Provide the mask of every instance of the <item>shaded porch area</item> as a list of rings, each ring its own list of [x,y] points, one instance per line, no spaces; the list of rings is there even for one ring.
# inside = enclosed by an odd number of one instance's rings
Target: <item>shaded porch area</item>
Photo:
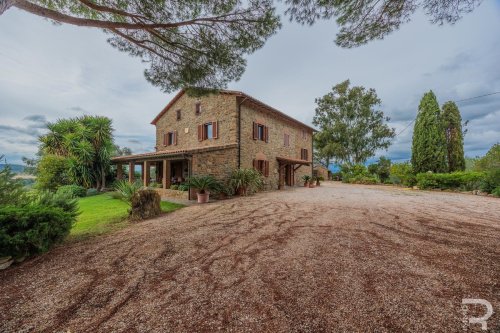
[[[283,189],[287,186],[291,186],[290,187],[295,185],[295,172],[302,166],[310,166],[311,162],[309,161],[285,157],[281,157],[277,156],[278,166],[278,174],[279,180],[278,185],[278,189]]]

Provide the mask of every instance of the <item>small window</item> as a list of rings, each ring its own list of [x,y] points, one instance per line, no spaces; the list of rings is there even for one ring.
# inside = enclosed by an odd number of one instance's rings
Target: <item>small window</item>
[[[302,138],[305,139],[306,139],[306,131],[304,130],[302,130]]]
[[[254,169],[255,169],[260,172],[263,176],[268,177],[269,175],[269,161],[265,160],[256,160],[256,158],[253,162]]]
[[[304,160],[308,160],[308,150],[303,148],[301,150],[301,159]]]
[[[165,132],[163,139],[163,145],[165,146],[176,145],[177,143],[177,132],[175,131],[171,131],[166,133]]]
[[[204,124],[205,139],[212,139],[213,137],[213,126],[211,122],[209,123]]]
[[[179,109],[180,110],[176,110],[176,120],[181,120],[181,110]]]
[[[262,141],[269,142],[269,128],[266,126],[262,124],[255,122],[253,124],[253,139]]]
[[[198,115],[201,113],[201,103],[199,102],[197,102],[195,106],[195,114]]]
[[[285,133],[284,136],[284,145],[285,147],[289,147],[290,145],[290,135]]]
[[[172,145],[174,142],[174,132],[168,132],[167,137],[167,145]]]

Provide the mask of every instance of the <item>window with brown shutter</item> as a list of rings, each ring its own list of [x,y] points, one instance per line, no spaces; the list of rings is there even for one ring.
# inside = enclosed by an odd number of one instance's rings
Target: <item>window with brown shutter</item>
[[[195,105],[195,114],[198,115],[201,113],[201,103],[199,102],[198,101]]]
[[[205,126],[201,125],[198,125],[198,141],[200,141],[200,142],[204,140],[203,135],[203,127]]]
[[[253,139],[256,140],[258,139],[258,124],[255,122],[253,122]]]
[[[167,133],[163,133],[163,146],[166,146],[167,144]]]
[[[304,148],[302,148],[301,151],[301,159],[304,160],[308,160],[308,150]]]
[[[285,133],[284,136],[284,145],[285,147],[289,147],[290,145],[290,135]]]
[[[264,126],[264,140],[267,144],[269,141],[269,128],[266,126]]]
[[[262,141],[269,142],[269,131],[268,127],[262,124],[255,122],[253,122],[253,139]]]
[[[212,122],[212,130],[213,138],[216,139],[218,138],[218,123],[219,122],[216,121]]]
[[[177,131],[174,131],[173,134],[173,145],[177,145]]]
[[[181,110],[179,109],[180,110],[176,110],[176,120],[181,120]]]
[[[263,175],[263,176],[268,177],[269,175],[269,161],[265,160],[260,160],[254,159],[253,162],[253,168]]]

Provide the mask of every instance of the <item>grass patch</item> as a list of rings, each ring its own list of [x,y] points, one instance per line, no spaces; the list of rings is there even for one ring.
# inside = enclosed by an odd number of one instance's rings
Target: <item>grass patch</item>
[[[79,238],[98,235],[122,228],[126,226],[129,206],[124,202],[118,199],[113,198],[110,194],[102,194],[94,196],[79,199],[79,208],[81,213],[70,232],[70,238]],[[183,207],[185,205],[174,203],[161,201],[161,207],[163,212],[170,212]]]

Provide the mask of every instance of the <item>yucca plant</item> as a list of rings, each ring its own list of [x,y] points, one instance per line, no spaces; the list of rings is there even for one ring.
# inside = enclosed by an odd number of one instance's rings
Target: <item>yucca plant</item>
[[[257,191],[263,187],[263,183],[262,176],[257,170],[253,169],[238,169],[233,171],[230,180],[230,184],[235,191],[241,195],[245,195],[248,193],[252,193]]]
[[[198,193],[203,194],[217,188],[218,184],[217,180],[212,176],[208,175],[203,175],[201,176],[193,176],[189,178],[187,182],[190,187],[197,189]]]
[[[126,202],[130,205],[133,197],[137,192],[143,188],[143,184],[139,182],[135,182],[131,183],[126,180],[118,180],[120,181],[116,181],[114,186],[118,198]]]

